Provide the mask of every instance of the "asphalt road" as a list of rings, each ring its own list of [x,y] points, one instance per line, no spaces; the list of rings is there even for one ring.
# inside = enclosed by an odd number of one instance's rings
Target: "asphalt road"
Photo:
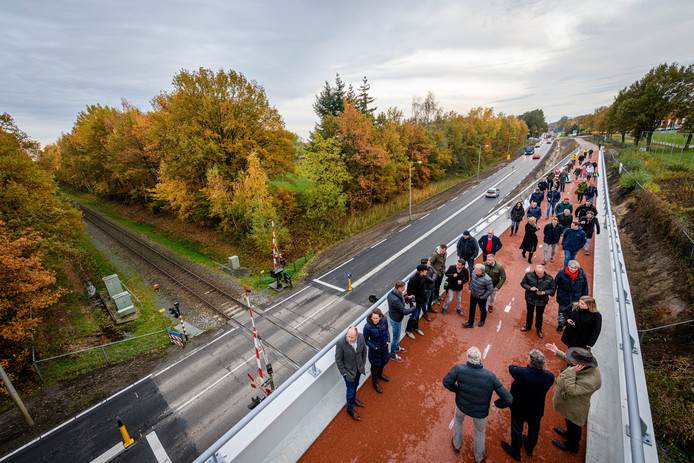
[[[109,461],[136,462],[190,462],[249,411],[247,405],[253,395],[247,375],[256,371],[252,340],[247,332],[230,326],[205,344],[197,347],[187,346],[185,356],[108,399],[0,460],[15,462],[88,462],[105,460],[105,452],[118,449],[121,437],[116,424],[117,416],[122,419],[136,443]],[[336,262],[335,268],[271,306],[256,321],[259,333],[282,353],[268,350],[278,384],[317,352],[316,346],[324,346],[369,306],[368,295],[383,295],[396,279],[401,279],[413,269],[421,258],[430,256],[437,244],[449,242],[481,219],[521,182],[539,161],[523,156],[500,169],[495,174],[379,241],[371,244],[347,262]],[[493,185],[502,190],[498,199],[483,198],[484,192]],[[345,292],[346,272],[352,272],[353,292]],[[544,143],[538,151],[544,158],[551,146]],[[248,315],[239,315],[237,320],[248,324]],[[299,340],[293,333],[299,333],[306,341]]]

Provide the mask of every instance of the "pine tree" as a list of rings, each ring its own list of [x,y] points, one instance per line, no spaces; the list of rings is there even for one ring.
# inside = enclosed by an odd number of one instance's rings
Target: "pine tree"
[[[368,94],[370,87],[367,79],[365,75],[362,80],[362,84],[359,88],[359,93],[357,97],[356,106],[358,110],[364,114],[372,114],[378,108],[369,106],[376,100]]]
[[[335,85],[333,88],[328,81],[326,81],[323,89],[316,97],[316,101],[313,106],[316,113],[322,121],[326,116],[330,115],[336,117],[340,115],[344,110],[344,100],[347,95],[345,91],[345,83],[337,72],[335,80]],[[353,97],[353,90],[350,84],[350,89]]]

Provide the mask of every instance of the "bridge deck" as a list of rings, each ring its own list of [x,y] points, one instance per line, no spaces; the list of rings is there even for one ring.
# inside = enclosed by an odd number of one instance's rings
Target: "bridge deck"
[[[523,290],[519,284],[529,265],[521,256],[519,248],[523,233],[510,237],[507,229],[501,237],[504,246],[498,254],[498,260],[507,270],[507,281],[499,292],[495,309],[488,317],[484,328],[462,329],[464,318],[456,314],[454,304],[449,307],[447,314],[436,314],[432,322],[419,323],[426,335],[413,340],[405,337],[402,344],[407,350],[402,363],[390,362],[384,371],[392,380],[382,384],[385,393],[378,395],[367,381],[357,395],[367,406],[357,409],[362,417],[361,423],[351,420],[344,411],[340,412],[302,457],[302,462],[349,461],[369,462],[384,461],[474,461],[472,454],[472,426],[469,420],[464,423],[464,439],[460,456],[454,453],[451,444],[452,432],[450,426],[454,412],[454,395],[441,385],[442,378],[454,364],[464,362],[466,349],[474,344],[487,354],[482,365],[495,372],[505,386],[509,388],[512,380],[507,367],[511,364],[526,365],[529,350],[540,347],[546,353],[548,369],[558,375],[564,363],[543,348],[546,342],[555,342],[560,348],[564,347],[556,330],[557,304],[553,297],[544,313],[544,339],[539,339],[534,331],[521,332],[526,313]],[[522,454],[523,461],[552,462],[585,461],[585,426],[579,455],[565,453],[553,446],[551,440],[559,437],[551,430],[555,426],[564,426],[563,418],[553,410],[551,402],[554,387],[547,394],[545,414],[542,422],[539,440],[532,459]],[[487,462],[512,461],[500,447],[500,440],[510,441],[510,413],[508,409],[498,410],[492,404],[486,427]],[[580,252],[578,258],[588,277],[592,294],[593,255]],[[561,251],[554,261],[547,264],[548,271],[554,276],[562,268],[563,256]],[[566,194],[575,202],[574,185],[567,185]],[[463,297],[463,312],[467,314],[469,295],[466,291]],[[533,257],[533,265],[542,262],[542,249]],[[544,217],[539,224],[541,228],[548,222]],[[541,244],[542,230],[537,234]]]

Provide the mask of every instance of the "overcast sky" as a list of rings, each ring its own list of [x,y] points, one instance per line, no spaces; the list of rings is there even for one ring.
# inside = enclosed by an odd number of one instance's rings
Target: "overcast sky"
[[[409,115],[412,99],[432,91],[445,109],[466,113],[472,106],[487,106],[514,115],[538,107],[544,109],[548,121],[592,111],[595,107],[610,103],[614,94],[660,62],[694,63],[694,1],[473,1],[310,1],[212,0],[191,2],[175,1],[3,1],[0,5],[0,112],[10,112],[24,131],[45,145],[71,129],[77,113],[89,104],[119,105],[122,98],[147,111],[151,97],[170,88],[172,77],[180,68],[233,68],[261,84],[291,130],[306,138],[316,120],[311,106],[325,79],[333,80],[337,71],[357,88],[363,74],[369,78],[378,109],[397,105]]]

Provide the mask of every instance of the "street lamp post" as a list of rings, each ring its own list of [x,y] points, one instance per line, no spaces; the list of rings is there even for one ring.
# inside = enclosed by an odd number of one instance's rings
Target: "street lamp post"
[[[482,144],[480,144],[478,151],[478,158],[477,175],[477,179],[479,182],[480,172],[481,154],[482,148]],[[489,148],[490,146],[489,144],[485,144],[484,146],[485,148]]]
[[[423,162],[419,161],[414,162],[410,160],[409,163],[409,220],[411,223],[412,219],[412,170],[415,163],[418,164],[423,164],[421,163]]]

